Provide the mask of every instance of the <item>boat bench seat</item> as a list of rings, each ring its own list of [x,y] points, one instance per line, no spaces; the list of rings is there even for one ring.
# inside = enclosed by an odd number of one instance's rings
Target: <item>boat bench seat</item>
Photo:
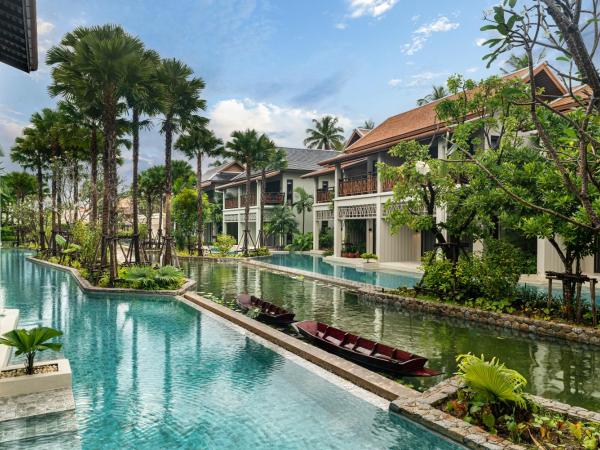
[[[323,339],[328,341],[338,346],[342,345],[345,341],[348,335],[349,334],[335,328],[329,327],[323,334]]]

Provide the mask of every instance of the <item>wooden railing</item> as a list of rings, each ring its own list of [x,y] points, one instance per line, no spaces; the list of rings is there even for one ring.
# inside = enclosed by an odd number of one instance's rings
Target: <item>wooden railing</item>
[[[225,209],[229,209],[238,208],[238,198],[236,197],[232,197],[234,198],[226,198],[225,201]]]
[[[264,204],[267,205],[280,205],[284,203],[285,195],[284,193],[280,192],[265,192],[264,195]]]
[[[246,205],[246,200],[247,198],[249,202],[249,206],[256,206],[256,194],[250,194],[248,197],[245,193],[240,196],[240,207],[245,207]]]
[[[346,178],[339,180],[339,186],[338,195],[343,196],[360,195],[373,193],[377,193],[377,178],[376,174],[369,174],[357,177]]]
[[[317,203],[326,203],[331,202],[335,194],[334,193],[334,189],[319,189],[318,188],[316,197]]]
[[[382,192],[388,192],[392,191],[397,181],[395,180],[391,180],[387,179],[389,180],[382,180]]]

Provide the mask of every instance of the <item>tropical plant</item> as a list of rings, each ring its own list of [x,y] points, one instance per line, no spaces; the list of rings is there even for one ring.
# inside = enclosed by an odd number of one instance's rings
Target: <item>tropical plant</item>
[[[332,249],[333,247],[333,242],[334,238],[333,233],[333,229],[328,227],[323,229],[322,229],[319,234],[319,247],[321,250],[325,250]]]
[[[305,232],[305,212],[312,212],[312,207],[314,203],[314,197],[306,192],[302,187],[297,187],[294,191],[298,194],[299,198],[293,205],[296,209],[297,213],[302,215],[302,234],[306,233]]]
[[[218,252],[221,257],[224,257],[228,255],[231,249],[236,243],[236,239],[230,235],[224,234],[219,234],[216,238],[214,245]]]
[[[367,120],[365,120],[361,128],[371,130],[375,127],[375,123],[373,120],[369,119]]]
[[[164,170],[164,166],[153,166],[140,173],[139,182],[139,187],[140,195],[146,200],[146,222],[148,229],[148,237],[151,241],[153,239],[152,228],[152,217],[154,210],[154,206],[155,202],[159,201],[159,220],[158,237],[160,238],[162,231],[162,205],[164,182],[165,177]]]
[[[119,282],[121,286],[136,289],[152,290],[167,289],[176,289],[180,287],[185,277],[180,270],[172,266],[166,266],[156,269],[149,266],[133,266],[122,268],[119,273]]]
[[[293,236],[292,243],[286,248],[293,251],[306,251],[311,249],[313,245],[313,234],[314,233],[310,232],[305,234],[296,234]]]
[[[284,237],[297,232],[298,226],[292,209],[286,205],[277,205],[272,208],[269,221],[266,225],[265,228],[267,235],[278,235]]]
[[[185,245],[188,251],[191,251],[191,242],[190,237],[197,232],[198,220],[197,215],[199,212],[197,206],[197,191],[191,188],[184,188],[174,196],[173,203],[173,215],[176,225],[175,233],[180,249]],[[202,194],[203,206],[199,209],[206,219],[210,213],[210,205],[206,194]]]
[[[511,403],[523,408],[526,406],[526,401],[523,395],[523,389],[527,384],[527,380],[517,371],[509,369],[496,358],[486,361],[484,355],[477,357],[469,353],[470,354],[462,354],[457,357],[458,370],[457,374],[465,383],[472,392],[486,402],[496,402]]]
[[[215,136],[213,132],[205,128],[206,119],[196,116],[187,126],[182,135],[177,140],[175,146],[178,150],[182,151],[188,158],[196,158],[196,185],[197,197],[196,201],[197,205],[197,249],[198,255],[203,256],[203,240],[204,222],[202,180],[202,159],[204,156],[211,157],[215,157],[223,154],[223,141]]]
[[[365,252],[360,255],[361,258],[366,260],[367,263],[371,261],[369,260],[378,260],[378,256],[376,254],[368,252]]]
[[[261,196],[260,209],[259,232],[259,246],[264,246],[264,226],[266,183],[266,171],[283,171],[287,166],[286,152],[282,149],[276,148],[274,143],[264,134],[260,136],[258,141],[259,151],[262,155],[262,157],[258,164],[261,171]]]
[[[243,255],[248,257],[249,223],[249,219],[251,179],[252,172],[256,167],[264,158],[263,152],[264,148],[259,145],[259,136],[256,130],[248,129],[244,131],[234,131],[231,135],[231,139],[225,146],[224,156],[228,157],[243,164],[245,167],[246,180],[245,181],[245,190],[246,196],[244,222],[244,234],[242,248]]]
[[[37,353],[42,351],[49,350],[58,351],[62,348],[62,344],[54,342],[49,342],[50,340],[63,335],[62,331],[47,327],[39,327],[30,329],[16,329],[4,334],[0,340],[0,344],[16,348],[15,356],[25,355],[26,360],[25,365],[26,374],[31,375],[34,373],[34,360]]]
[[[433,85],[432,88],[432,92],[424,97],[417,100],[417,105],[422,106],[436,100],[442,99],[448,95],[448,92],[445,86],[441,85],[437,86]]]
[[[203,79],[193,77],[193,72],[191,68],[179,60],[172,58],[162,60],[157,75],[161,90],[161,96],[160,109],[163,116],[161,131],[165,136],[165,172],[166,176],[165,191],[165,239],[164,252],[161,256],[163,266],[172,264],[172,222],[171,213],[173,189],[172,154],[172,142],[173,134],[182,130],[193,117],[197,111],[205,108],[205,101],[200,98],[200,94],[204,87]]]
[[[17,245],[19,246],[23,240],[24,234],[23,224],[24,208],[24,203],[27,198],[36,192],[36,188],[37,182],[35,177],[25,172],[10,172],[2,177],[6,189],[14,195],[15,201],[15,209],[14,214],[17,219],[16,233]]]
[[[338,119],[339,118],[327,115],[319,119],[311,119],[315,127],[306,129],[307,137],[304,141],[304,143],[308,148],[317,149],[323,149],[327,150],[340,148],[343,144],[344,138],[343,133],[344,131],[342,127],[338,126]]]
[[[529,58],[526,52],[521,54],[511,54],[503,65],[507,67],[501,67],[501,71],[505,74],[508,74],[529,67]],[[543,61],[546,53],[545,49],[543,49],[535,60],[533,64],[536,65]]]

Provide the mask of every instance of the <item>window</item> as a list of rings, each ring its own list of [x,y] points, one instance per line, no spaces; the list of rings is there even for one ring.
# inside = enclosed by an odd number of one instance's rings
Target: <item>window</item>
[[[490,144],[492,149],[496,149],[499,147],[500,143],[500,137],[494,135],[490,137]]]
[[[287,183],[286,197],[286,201],[290,206],[293,202],[293,191],[294,189],[293,184],[293,180],[289,179],[288,178]]]
[[[328,181],[323,181],[322,184],[322,189],[325,191],[329,190],[328,189]]]

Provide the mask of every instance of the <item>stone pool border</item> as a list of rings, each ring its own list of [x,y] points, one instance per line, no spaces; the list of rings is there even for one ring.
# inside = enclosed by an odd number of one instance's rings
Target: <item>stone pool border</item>
[[[447,317],[452,317],[494,326],[501,328],[535,334],[539,336],[556,338],[589,345],[600,346],[600,329],[572,325],[489,311],[464,306],[417,299],[384,292],[381,287],[345,280],[339,278],[267,263],[260,261],[247,259],[240,261],[245,264],[285,274],[304,277],[352,289],[372,300],[376,300],[386,303],[396,303],[407,309],[425,312]]]
[[[293,337],[226,307],[203,297],[195,293],[188,292],[183,295],[185,299],[277,345],[282,348],[303,358],[356,385],[390,401],[400,398],[408,397],[412,398],[421,395],[417,390],[411,389],[383,376]]]
[[[88,293],[113,294],[130,294],[152,296],[174,296],[181,295],[196,285],[196,281],[186,278],[186,282],[178,290],[169,290],[151,291],[138,289],[120,288],[106,288],[94,286],[86,279],[75,268],[39,259],[29,255],[26,260],[35,264],[42,265],[66,272],[70,273],[75,279],[81,290]]]

